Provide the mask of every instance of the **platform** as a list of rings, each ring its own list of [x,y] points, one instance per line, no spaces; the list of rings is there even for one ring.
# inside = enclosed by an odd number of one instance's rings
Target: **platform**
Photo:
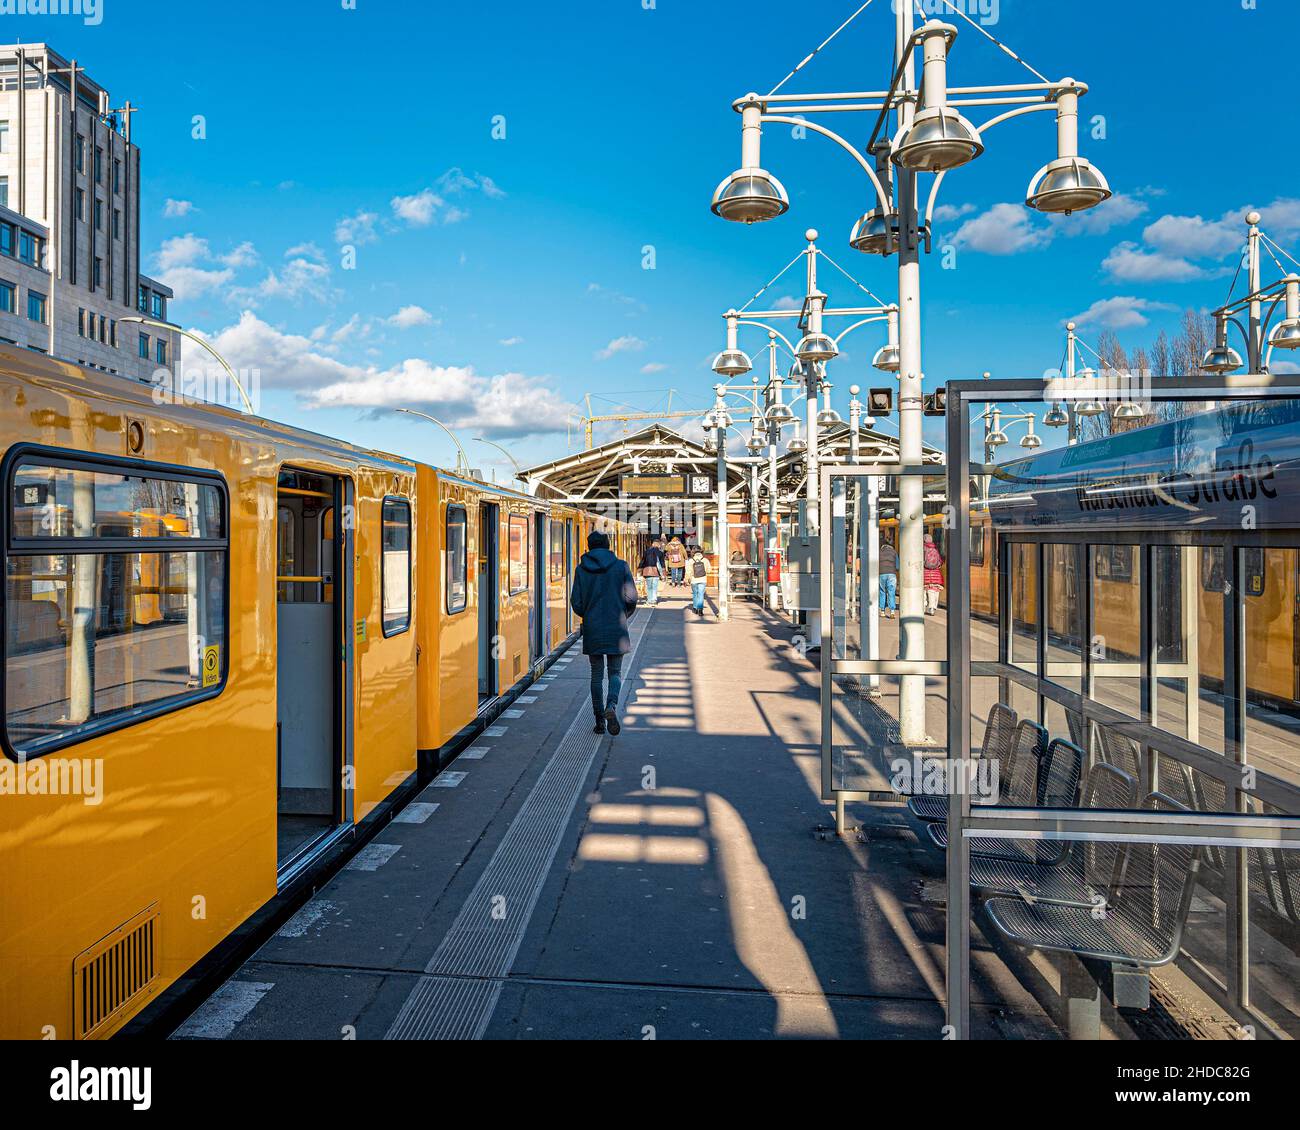
[[[941,1038],[944,1022],[943,860],[900,806],[852,806],[863,841],[819,840],[813,831],[834,818],[819,796],[818,670],[790,641],[793,629],[752,602],[733,602],[733,620],[697,619],[675,589],[634,618],[634,651],[625,666],[624,729],[618,737],[592,735],[587,664],[577,645],[420,795],[179,1028],[176,1038],[382,1039],[387,1038]],[[1050,1037],[1057,1031],[997,956],[981,945],[973,957],[974,1035]],[[1008,1003],[1017,1030],[1005,1030]]]

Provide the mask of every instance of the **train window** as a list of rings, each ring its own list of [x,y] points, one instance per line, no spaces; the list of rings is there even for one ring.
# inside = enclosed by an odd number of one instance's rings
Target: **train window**
[[[557,519],[552,519],[550,526],[549,571],[551,581],[562,581],[566,574],[565,547],[565,527],[563,522]]]
[[[385,499],[382,508],[382,630],[385,637],[406,631],[410,624],[411,584],[411,512],[409,503],[399,499]]]
[[[446,560],[446,609],[449,614],[459,613],[467,607],[468,600],[467,535],[467,515],[464,507],[452,505],[447,509],[445,542]]]
[[[970,566],[983,566],[985,562],[985,537],[987,530],[983,527],[971,527],[970,532]]]
[[[9,482],[9,530],[5,548],[5,734],[10,752],[27,759],[220,693],[225,678],[227,549],[224,486],[212,478],[107,461],[24,456],[14,465]]]
[[[1094,549],[1094,574],[1096,578],[1116,582],[1131,582],[1134,574],[1134,556],[1135,546],[1127,545],[1096,545]]]
[[[529,581],[529,521],[527,516],[511,515],[509,519],[509,595],[514,595],[527,589]]]
[[[1242,562],[1244,591],[1247,596],[1259,597],[1264,594],[1266,582],[1265,553],[1263,549],[1258,547],[1251,547],[1243,550]]]
[[[1224,594],[1227,588],[1227,578],[1224,546],[1208,546],[1201,549],[1201,578],[1202,588],[1208,592]]]

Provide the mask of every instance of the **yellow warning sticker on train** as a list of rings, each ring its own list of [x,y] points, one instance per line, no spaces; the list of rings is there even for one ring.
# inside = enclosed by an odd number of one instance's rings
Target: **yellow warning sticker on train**
[[[220,680],[220,645],[209,645],[204,648],[202,676],[202,686],[206,688],[218,684]]]
[[[357,642],[365,643],[366,639],[366,623],[365,619],[360,619],[355,622],[355,634]]]

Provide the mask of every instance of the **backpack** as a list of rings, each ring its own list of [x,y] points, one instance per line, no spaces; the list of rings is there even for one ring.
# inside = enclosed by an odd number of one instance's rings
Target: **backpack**
[[[693,577],[697,580],[706,579],[708,574],[708,568],[706,560],[702,559],[693,561]]]

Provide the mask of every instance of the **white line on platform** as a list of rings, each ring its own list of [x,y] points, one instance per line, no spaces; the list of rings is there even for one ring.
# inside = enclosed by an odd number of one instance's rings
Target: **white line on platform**
[[[510,719],[515,719],[522,718],[525,712],[523,710],[511,709],[511,710],[503,710],[499,717]]]
[[[481,760],[492,747],[472,747],[461,753],[460,758],[467,760]]]
[[[523,704],[530,704],[536,702],[537,700],[535,695],[530,695],[528,696],[521,696],[516,699],[517,702]]]
[[[275,983],[228,981],[176,1030],[172,1039],[205,1039],[218,1040],[228,1038],[273,987]]]
[[[331,913],[337,909],[334,903],[324,899],[314,898],[309,901],[277,931],[277,937],[290,938],[304,937],[311,928],[317,925],[326,914]]]
[[[494,738],[504,736],[508,728],[503,726],[494,726],[486,728],[483,732],[483,736]]]
[[[346,869],[351,870],[373,872],[390,860],[400,849],[400,845],[377,843],[372,842],[360,850],[347,865]]]
[[[463,771],[458,771],[446,770],[438,775],[432,783],[430,787],[439,788],[455,788],[463,781],[467,774]]]
[[[417,802],[411,802],[392,821],[396,823],[415,824],[423,824],[439,807],[439,803]]]

